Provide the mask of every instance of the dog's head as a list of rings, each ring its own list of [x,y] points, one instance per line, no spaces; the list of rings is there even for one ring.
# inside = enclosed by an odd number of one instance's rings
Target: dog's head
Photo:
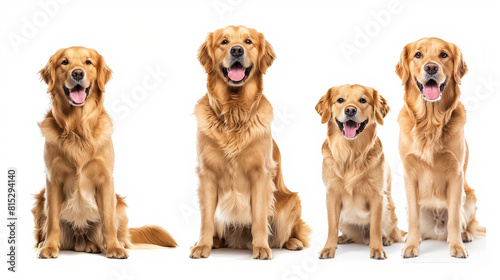
[[[39,71],[42,79],[48,86],[48,91],[55,97],[56,95],[60,99],[66,98],[69,103],[73,106],[83,106],[91,93],[100,94],[105,91],[105,85],[111,77],[111,71],[100,54],[95,50],[82,47],[71,47],[58,50],[49,60],[46,66]]]
[[[267,42],[262,34],[253,29],[242,26],[229,26],[208,34],[206,41],[200,46],[198,54],[198,59],[209,75],[215,75],[226,82],[228,86],[237,87],[244,85],[247,81],[260,74],[265,74],[267,69],[272,65],[275,55],[272,46]]]
[[[359,85],[344,85],[330,88],[326,94],[320,99],[315,109],[322,118],[321,122],[324,123],[334,121],[346,139],[353,140],[369,126],[378,124],[383,124],[383,119],[387,114],[390,109],[386,101],[375,89]]]
[[[452,81],[456,84],[461,84],[461,79],[467,72],[467,66],[463,59],[461,51],[456,45],[437,38],[424,38],[405,46],[401,54],[400,60],[396,67],[396,72],[404,84],[410,83],[417,87],[425,101],[435,102],[441,100],[441,98],[446,86]]]

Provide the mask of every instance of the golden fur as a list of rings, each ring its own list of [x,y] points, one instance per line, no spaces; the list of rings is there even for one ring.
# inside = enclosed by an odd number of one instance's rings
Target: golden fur
[[[34,215],[36,244],[39,248],[38,257],[43,258],[56,258],[60,249],[96,253],[105,250],[108,258],[127,258],[128,254],[125,248],[130,248],[133,243],[147,243],[165,246],[177,246],[176,242],[166,231],[159,227],[143,227],[129,230],[127,226],[128,221],[125,211],[126,205],[122,197],[115,195],[112,175],[114,162],[114,153],[111,136],[113,130],[111,121],[103,107],[103,96],[105,84],[110,80],[111,73],[102,56],[94,50],[81,47],[72,47],[58,50],[40,72],[41,77],[48,85],[52,101],[52,107],[40,125],[45,141],[44,157],[47,169],[46,187],[36,197],[36,204],[32,211]],[[88,90],[88,98],[79,106],[75,106],[65,93],[66,88],[72,87],[75,82],[71,76],[75,69],[83,70],[84,76],[80,84]]]
[[[322,97],[316,106],[316,110],[322,118],[322,123],[328,123],[327,137],[322,147],[323,161],[323,180],[326,186],[327,192],[328,225],[329,229],[327,242],[320,254],[320,258],[334,258],[337,244],[356,243],[370,244],[370,258],[383,259],[387,257],[382,246],[402,241],[402,233],[397,226],[398,221],[394,210],[395,206],[391,197],[391,179],[389,166],[385,160],[381,142],[376,133],[377,123],[383,124],[383,119],[389,110],[386,100],[374,89],[358,85],[344,85],[330,88],[326,94]],[[367,121],[364,129],[352,139],[345,137],[337,122],[343,123],[348,118],[344,112],[348,108],[354,108],[358,111],[353,117],[357,123]],[[339,238],[339,229],[342,234]]]
[[[409,230],[407,242],[401,254],[406,258],[418,256],[421,238],[445,239],[449,242],[450,253],[452,257],[466,258],[468,253],[462,242],[471,242],[473,237],[485,235],[486,230],[478,224],[475,218],[476,208],[476,198],[473,191],[468,185],[465,178],[468,161],[468,147],[464,135],[464,127],[466,120],[466,112],[460,100],[460,85],[462,77],[467,73],[467,67],[460,50],[456,45],[437,38],[424,38],[405,46],[395,70],[405,86],[405,105],[400,112],[398,119],[400,127],[399,149],[402,162],[405,168],[405,185],[408,204]],[[430,63],[437,64],[438,68],[435,79],[439,86],[444,86],[441,99],[435,102],[425,101],[418,85],[425,83],[426,75],[425,67]],[[447,222],[446,230],[438,229],[434,218]]]
[[[200,47],[198,57],[208,75],[207,86],[208,92],[198,103],[194,109],[198,124],[198,138],[197,145],[199,165],[197,169],[200,185],[198,190],[202,217],[200,239],[191,251],[190,258],[203,258],[208,257],[212,248],[228,247],[253,249],[253,259],[272,259],[271,247],[278,248],[284,247],[290,250],[299,250],[309,245],[310,228],[301,220],[301,204],[297,194],[287,189],[282,178],[280,152],[271,135],[271,123],[273,119],[273,108],[263,94],[262,76],[275,58],[272,46],[265,40],[263,35],[255,30],[239,26],[230,26],[209,34],[206,40]],[[222,67],[230,68],[230,49],[234,46],[243,46],[244,54],[241,61],[245,69],[252,69],[242,83],[235,85],[224,74]]]

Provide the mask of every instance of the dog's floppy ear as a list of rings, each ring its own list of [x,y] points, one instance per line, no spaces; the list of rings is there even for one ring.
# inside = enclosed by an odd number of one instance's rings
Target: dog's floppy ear
[[[468,68],[463,58],[463,56],[460,50],[456,45],[452,44],[453,48],[454,58],[453,64],[454,62],[454,79],[456,83],[460,85],[461,83],[461,78],[468,72]]]
[[[410,73],[409,68],[408,53],[409,49],[409,45],[406,45],[403,50],[400,56],[400,60],[398,64],[396,66],[396,73],[400,78],[402,80],[402,84],[404,85],[408,82]]]
[[[215,63],[214,59],[213,42],[214,33],[209,33],[204,43],[199,47],[198,54],[198,59],[202,65],[205,69],[206,73],[209,73],[214,69]]]
[[[272,64],[275,59],[276,59],[276,55],[274,52],[272,45],[266,40],[265,39],[263,34],[259,32],[259,45],[260,43],[259,52],[259,58],[258,63],[259,71],[263,74],[265,74],[267,70]]]
[[[97,82],[99,89],[101,92],[105,92],[105,86],[107,82],[111,79],[112,73],[111,69],[109,68],[104,60],[103,56],[99,54],[96,52],[98,59],[96,67],[97,67]]]
[[[333,86],[332,88],[329,89],[325,95],[321,97],[315,108],[315,109],[321,117],[321,123],[323,124],[329,121],[331,117],[331,109],[332,103],[331,105],[332,94],[334,90]]]
[[[386,100],[383,96],[379,95],[377,91],[375,89],[372,89],[373,91],[374,109],[375,119],[378,124],[383,125],[383,119],[388,113],[390,109]]]
[[[48,93],[52,92],[54,88],[55,76],[55,72],[56,64],[60,54],[61,50],[60,50],[55,53],[55,54],[51,56],[45,67],[41,69],[38,73],[40,74],[41,80],[43,80],[48,86],[47,93]]]

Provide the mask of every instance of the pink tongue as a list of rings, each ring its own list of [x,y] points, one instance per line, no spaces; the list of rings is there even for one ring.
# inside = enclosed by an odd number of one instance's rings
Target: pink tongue
[[[230,68],[228,74],[229,78],[233,81],[237,81],[235,82],[241,81],[244,77],[244,71],[242,67],[233,67],[235,68]]]
[[[424,86],[423,93],[425,97],[429,100],[435,100],[439,97],[440,93],[439,89],[437,85],[434,85],[430,86]]]
[[[350,138],[354,138],[356,135],[357,127],[355,126],[349,126],[346,124],[344,124],[344,133],[345,137]]]
[[[80,90],[72,91],[70,92],[70,96],[71,98],[74,102],[79,104],[84,102],[86,97],[86,94],[84,89],[78,89]]]

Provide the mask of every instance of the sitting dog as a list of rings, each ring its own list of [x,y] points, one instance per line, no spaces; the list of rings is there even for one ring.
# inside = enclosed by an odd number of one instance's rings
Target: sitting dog
[[[310,229],[301,218],[301,206],[299,196],[286,188],[282,175],[280,151],[271,134],[271,123],[273,119],[273,108],[263,94],[263,76],[276,57],[272,47],[264,38],[263,34],[252,29],[241,26],[229,26],[209,34],[206,40],[200,47],[198,57],[208,76],[207,86],[208,92],[198,103],[195,108],[195,114],[198,124],[198,137],[197,145],[199,165],[197,171],[200,182],[198,191],[201,211],[201,231],[199,240],[191,251],[190,258],[207,258],[212,248],[228,247],[253,249],[253,259],[271,259],[273,255],[270,247],[299,250],[309,245]]]
[[[328,89],[327,93],[321,98],[316,106],[316,110],[321,117],[321,123],[328,123],[327,137],[322,146],[323,162],[323,180],[327,189],[328,231],[328,238],[325,246],[320,254],[320,258],[334,258],[337,244],[356,243],[370,244],[370,257],[376,259],[387,259],[386,253],[381,246],[398,242],[402,242],[402,233],[397,226],[398,220],[395,213],[395,206],[391,197],[391,180],[390,169],[385,159],[381,142],[376,133],[377,123],[383,125],[383,119],[389,110],[386,100],[374,89],[359,85],[344,85]],[[343,234],[339,238],[339,229]]]
[[[38,258],[57,258],[60,249],[96,253],[106,250],[106,258],[128,258],[128,253],[125,248],[131,248],[133,243],[146,243],[169,247],[177,246],[175,240],[162,228],[155,226],[148,226],[132,229],[127,228],[128,220],[125,211],[126,205],[122,197],[115,195],[113,178],[114,152],[111,136],[113,130],[111,121],[103,106],[103,96],[106,84],[111,77],[111,73],[102,56],[94,50],[81,47],[73,47],[58,50],[40,72],[41,78],[48,84],[53,106],[39,126],[45,139],[44,157],[47,170],[46,186],[36,197],[36,204],[32,211],[34,215],[36,244],[39,248]]]
[[[405,88],[404,105],[399,114],[398,121],[400,127],[399,148],[400,156],[405,169],[405,185],[408,205],[409,229],[407,241],[402,253],[403,258],[418,257],[421,237],[448,241],[451,257],[466,258],[469,254],[462,242],[471,242],[474,237],[484,236],[487,230],[475,220],[476,206],[476,196],[465,180],[469,150],[464,135],[464,126],[466,122],[466,112],[460,100],[460,91],[459,86],[468,69],[460,50],[456,45],[437,38],[424,38],[405,46],[396,67],[396,73],[401,79]]]

